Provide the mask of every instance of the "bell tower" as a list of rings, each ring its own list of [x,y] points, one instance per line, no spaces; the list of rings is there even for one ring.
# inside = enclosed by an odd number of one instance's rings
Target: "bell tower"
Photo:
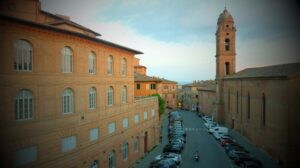
[[[226,8],[225,8],[223,12],[220,15],[218,19],[217,26],[217,30],[215,34],[216,36],[216,78],[217,80],[224,77],[224,76],[234,74],[235,72],[236,57],[235,44],[235,35],[236,29],[235,27],[233,18]]]

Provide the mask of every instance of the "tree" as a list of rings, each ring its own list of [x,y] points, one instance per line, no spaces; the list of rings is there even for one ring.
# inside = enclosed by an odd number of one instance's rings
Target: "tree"
[[[158,97],[159,107],[159,116],[160,116],[164,113],[165,109],[165,100],[158,94],[153,94],[150,96],[157,96]]]

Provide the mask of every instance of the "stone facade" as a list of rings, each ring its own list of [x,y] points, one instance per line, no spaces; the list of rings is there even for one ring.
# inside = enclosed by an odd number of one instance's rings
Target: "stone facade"
[[[167,79],[162,79],[162,83],[161,92],[162,97],[165,99],[166,103],[166,107],[169,108],[173,109],[177,109],[178,105],[178,99],[177,101],[178,93],[177,82],[166,80]]]
[[[299,165],[296,160],[294,153],[299,146],[295,139],[298,126],[295,119],[300,117],[296,112],[299,108],[299,85],[294,84],[299,81],[300,67],[300,63],[295,63],[255,68],[249,68],[235,73],[235,28],[233,18],[226,9],[220,15],[218,22],[218,26],[216,36],[217,49],[216,64],[217,70],[216,78],[217,84],[216,97],[216,101],[218,108],[218,120],[228,126],[237,131],[267,153],[285,167],[289,167],[292,165]],[[227,43],[226,39],[229,39],[230,43]]]
[[[200,112],[208,116],[212,116],[214,120],[214,118],[216,118],[217,113],[216,96],[216,85],[213,83],[211,83],[206,86],[202,88],[198,89],[199,100],[199,112]]]
[[[39,0],[29,0],[23,3],[17,0],[9,2],[1,2],[1,9],[8,9],[10,4],[14,7],[8,12],[1,10],[0,21],[1,25],[0,29],[1,33],[0,40],[1,44],[0,53],[2,57],[0,64],[0,93],[4,96],[0,99],[1,113],[1,163],[2,167],[12,167],[17,165],[27,167],[89,167],[93,164],[98,164],[99,167],[108,167],[110,163],[118,167],[129,167],[146,152],[159,143],[159,133],[158,102],[156,97],[152,97],[136,100],[134,96],[134,69],[133,63],[135,54],[142,53],[132,49],[95,38],[98,34],[69,20],[64,20],[65,17],[51,14],[40,9]],[[71,71],[67,73],[62,72],[64,68],[62,53],[65,46],[72,51],[71,61]],[[23,58],[24,54],[17,53],[16,46],[19,41],[31,47],[30,51],[23,52],[31,55],[30,60],[23,59],[16,61],[18,55]],[[30,94],[32,98],[30,102],[25,99],[21,102],[18,96],[23,90]],[[90,53],[94,54],[93,71],[90,74],[89,57]],[[72,110],[67,113],[63,113],[64,106],[67,101]],[[95,90],[94,103],[91,109],[91,87]],[[112,60],[112,72],[108,74],[108,60],[111,56]],[[64,95],[66,89],[72,92],[72,96],[68,101]],[[19,65],[31,66],[30,70],[17,70]],[[64,140],[71,136],[73,144]],[[112,96],[110,101],[109,91],[112,87]],[[18,13],[17,9],[22,12],[29,14]],[[60,22],[56,24],[50,24],[50,22]],[[65,147],[71,149],[64,152]],[[114,128],[109,126],[113,122]],[[91,134],[92,129],[97,130]],[[25,5],[20,8],[20,3]],[[127,144],[127,150],[123,147]],[[123,123],[126,118],[128,122]],[[28,117],[28,113],[33,116]]]

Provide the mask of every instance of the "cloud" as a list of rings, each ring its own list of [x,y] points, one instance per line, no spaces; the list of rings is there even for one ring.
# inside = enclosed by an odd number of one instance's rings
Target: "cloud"
[[[102,34],[103,39],[135,49],[143,51],[145,55],[139,55],[142,64],[148,67],[149,75],[159,76],[178,81],[188,81],[204,79],[213,79],[215,75],[215,35],[217,18],[224,8],[224,3],[218,0],[204,1],[193,0],[189,1],[159,0],[113,0],[89,1],[83,4],[81,0],[42,0],[42,5],[45,10],[55,13],[59,13],[71,16],[72,20]],[[229,12],[233,15],[237,28],[237,40],[236,44],[237,50],[237,71],[248,67],[287,63],[288,62],[296,62],[300,53],[298,47],[300,43],[298,32],[300,25],[298,18],[300,18],[299,5],[294,1],[268,0],[262,1],[258,0],[254,1],[229,1],[227,5]]]

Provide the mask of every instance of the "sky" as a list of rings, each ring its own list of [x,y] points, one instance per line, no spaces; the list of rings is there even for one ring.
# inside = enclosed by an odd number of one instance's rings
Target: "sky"
[[[299,0],[203,0],[87,0],[40,0],[42,5],[42,9],[55,14],[61,14],[70,16],[71,20],[91,29],[101,34],[99,38],[137,50],[141,51],[145,54],[135,56],[140,59],[140,64],[147,67],[147,75],[152,76],[157,76],[176,81],[182,84],[191,82],[195,80],[204,80],[215,79],[215,68],[216,40],[215,36],[217,21],[219,14],[223,11],[225,6],[233,17],[237,28],[236,37],[236,70],[239,71],[248,68],[295,62],[300,62],[300,4]]]

